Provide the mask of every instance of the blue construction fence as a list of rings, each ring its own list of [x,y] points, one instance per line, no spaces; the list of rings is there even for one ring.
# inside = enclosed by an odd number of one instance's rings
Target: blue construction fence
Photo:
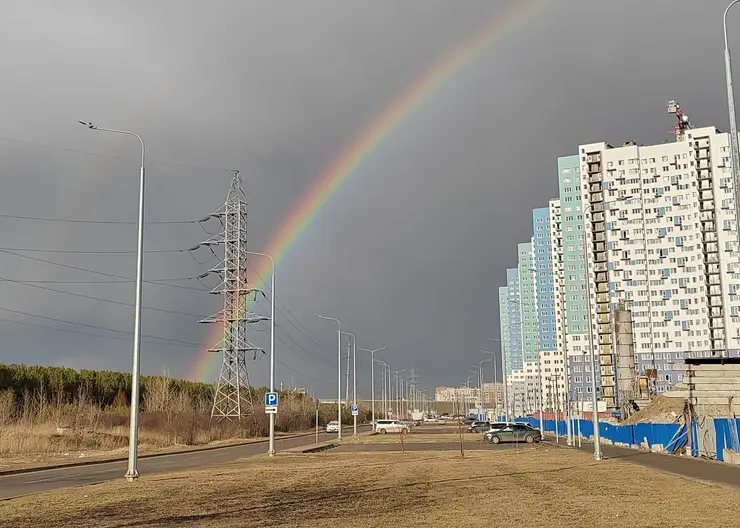
[[[599,422],[599,430],[601,438],[608,440],[617,445],[623,445],[629,447],[637,447],[646,443],[651,448],[656,445],[662,445],[664,450],[673,453],[684,450],[688,443],[687,430],[683,424],[647,423],[640,423],[629,425],[620,425],[603,422]],[[714,453],[706,452],[701,455],[709,457],[722,461],[725,447],[740,452],[740,446],[738,440],[740,436],[740,421],[721,418],[714,418],[716,449]],[[573,434],[577,435],[579,431],[582,438],[587,439],[593,435],[594,429],[592,420],[574,419],[572,422]],[[544,431],[555,434],[556,429],[559,435],[567,436],[567,421],[544,420]],[[692,422],[691,427],[693,456],[699,456],[696,422]],[[514,420],[527,423],[535,428],[539,428],[539,419],[534,417],[521,417]],[[733,425],[736,432],[733,436]],[[709,446],[704,446],[707,451]],[[498,418],[503,421],[504,417]]]

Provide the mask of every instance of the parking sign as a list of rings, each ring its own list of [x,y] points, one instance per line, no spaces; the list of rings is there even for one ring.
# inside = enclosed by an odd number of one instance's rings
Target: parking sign
[[[279,398],[277,392],[266,392],[265,395],[265,412],[268,414],[276,414],[278,405]]]

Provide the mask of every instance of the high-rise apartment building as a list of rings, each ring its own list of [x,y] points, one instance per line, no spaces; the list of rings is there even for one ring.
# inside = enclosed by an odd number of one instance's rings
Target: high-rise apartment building
[[[531,384],[537,358],[541,363],[541,386],[546,400],[559,400],[560,386],[569,375],[570,397],[590,409],[592,378],[589,343],[593,343],[598,367],[595,380],[599,397],[609,408],[618,409],[620,396],[615,367],[614,312],[619,303],[631,311],[637,375],[649,379],[650,394],[662,392],[681,380],[676,366],[689,357],[740,356],[740,261],[728,135],[709,127],[684,130],[673,142],[643,146],[630,142],[616,148],[603,142],[579,145],[577,155],[558,158],[559,198],[550,201],[547,208],[533,210],[533,241],[517,245],[517,270],[507,270],[507,291],[499,293],[509,330],[504,346],[514,391],[520,394],[522,408],[532,408]],[[520,341],[515,368],[508,355],[518,336]],[[514,319],[519,318],[520,336],[514,334]],[[512,302],[515,286],[518,292],[518,305]]]
[[[523,369],[523,356],[522,349],[523,345],[522,336],[522,324],[520,294],[519,273],[518,268],[507,269],[507,290],[508,338],[506,364],[508,373],[514,370],[519,370]]]
[[[532,240],[518,245],[518,268],[520,299],[520,304],[519,308],[521,320],[522,334],[522,353],[524,363],[538,362],[539,348],[536,279],[536,271],[534,267],[534,250]]]
[[[582,198],[588,209],[585,214],[588,252],[594,341],[600,358],[603,395],[609,407],[616,406],[615,379],[612,348],[613,338],[612,312],[618,300],[627,300],[632,309],[636,360],[639,374],[649,376],[652,392],[662,392],[677,382],[680,375],[673,367],[686,357],[736,355],[740,345],[740,299],[735,295],[740,277],[728,135],[708,127],[690,130],[676,142],[646,146],[629,143],[615,149],[603,142],[580,146]]]

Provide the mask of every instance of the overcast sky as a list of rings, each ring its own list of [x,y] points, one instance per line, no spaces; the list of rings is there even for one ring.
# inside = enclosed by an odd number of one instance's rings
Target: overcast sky
[[[396,369],[416,369],[425,388],[462,383],[498,334],[497,288],[516,259],[516,244],[531,237],[531,209],[544,206],[557,192],[556,157],[575,153],[580,142],[635,140],[646,143],[664,142],[674,124],[664,103],[677,98],[695,125],[727,127],[721,18],[727,0],[680,2],[664,0],[551,0],[509,29],[430,98],[376,148],[322,210],[278,268],[279,338],[278,381],[308,388],[327,398],[336,392],[336,350],[316,342],[336,343],[330,322],[317,320],[315,312],[337,316],[363,347],[389,346],[382,357]],[[139,148],[135,139],[86,130],[76,120],[138,132],[146,141],[149,161],[146,213],[149,220],[200,219],[224,202],[231,175],[221,169],[239,168],[245,180],[249,206],[249,248],[259,252],[344,146],[449,49],[510,9],[514,2],[493,0],[269,1],[157,1],[5,0],[0,21],[0,179],[0,214],[72,219],[135,221]],[[0,281],[0,361],[125,370],[130,369],[133,284],[31,283],[37,287]],[[109,281],[115,279],[27,259],[2,250],[118,276],[134,277],[134,254],[95,255],[15,250],[134,251],[136,225],[43,222],[0,217],[0,278],[21,281]],[[197,280],[167,282],[192,289],[145,284],[144,305],[186,314],[144,311],[143,333],[193,343],[208,343],[211,331],[196,319],[219,309],[220,298],[201,291]],[[142,350],[143,372],[188,376],[199,349],[146,342]],[[145,229],[147,250],[189,248],[209,235],[196,224],[152,224]],[[187,252],[147,253],[145,280],[195,276],[216,262],[197,264]],[[267,383],[267,358],[250,363],[251,380]],[[358,355],[360,395],[367,392],[368,362]],[[731,44],[740,49],[740,11],[731,17]],[[264,323],[249,335],[259,346],[268,346]],[[43,290],[38,286],[120,302],[115,304]],[[50,328],[111,336],[100,338]]]

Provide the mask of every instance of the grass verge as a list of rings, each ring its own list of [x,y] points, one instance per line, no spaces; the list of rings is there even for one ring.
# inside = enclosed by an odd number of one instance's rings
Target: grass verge
[[[597,527],[701,525],[709,518],[718,525],[736,525],[736,513],[730,505],[740,503],[740,490],[701,483],[615,459],[596,463],[588,455],[577,451],[555,450],[533,450],[524,452],[498,451],[469,451],[463,460],[455,453],[443,452],[407,453],[325,453],[313,455],[284,455],[271,459],[259,457],[228,466],[142,478],[132,485],[119,481],[11,500],[0,504],[0,525],[27,528],[39,526],[71,527],[92,526],[108,528],[125,526],[272,527],[278,526],[319,527],[491,526],[491,518],[499,525],[565,527]],[[645,492],[649,489],[650,505],[645,507]]]

